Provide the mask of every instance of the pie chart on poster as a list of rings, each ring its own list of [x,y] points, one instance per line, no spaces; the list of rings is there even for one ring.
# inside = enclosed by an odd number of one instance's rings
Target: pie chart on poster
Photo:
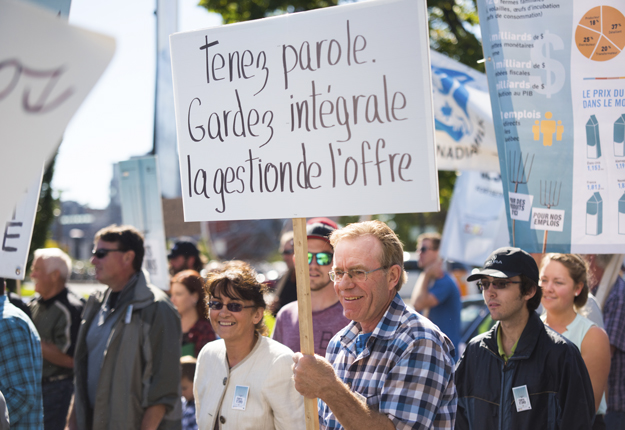
[[[577,26],[575,34],[575,42],[580,53],[591,60],[596,61],[609,61],[619,55],[625,46],[625,17],[622,12],[613,7],[607,6],[597,6],[586,12]]]

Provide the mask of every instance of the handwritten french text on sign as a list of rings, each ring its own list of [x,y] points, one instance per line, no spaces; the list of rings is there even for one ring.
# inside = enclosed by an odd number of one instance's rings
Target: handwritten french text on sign
[[[23,280],[26,272],[25,268],[29,252],[41,185],[41,181],[43,174],[43,166],[39,174],[23,194],[21,199],[15,208],[12,218],[3,225],[4,229],[0,230],[1,239],[0,256],[0,277],[11,279],[18,279]]]
[[[512,219],[524,221],[529,221],[533,200],[533,195],[524,194],[509,192],[509,201],[510,215]]]
[[[563,231],[565,210],[561,210],[538,208],[534,207],[532,211],[531,228],[537,230],[559,231],[559,232]]]
[[[0,225],[11,218],[12,213],[23,192],[39,173],[42,165],[54,152],[60,141],[66,125],[96,82],[113,56],[114,41],[110,38],[70,26],[54,14],[24,2],[0,0],[0,143]]]
[[[439,210],[433,131],[432,97],[425,2],[409,0],[386,0],[354,4],[174,35],[170,38],[181,176],[186,221],[275,218],[431,211]]]

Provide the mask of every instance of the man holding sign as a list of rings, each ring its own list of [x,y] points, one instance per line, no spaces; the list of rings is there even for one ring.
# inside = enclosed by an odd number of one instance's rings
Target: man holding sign
[[[350,225],[333,233],[330,238],[334,251],[333,270],[330,274],[346,316],[353,321],[333,337],[327,349],[326,358],[295,353],[294,376],[296,389],[303,395],[310,398],[318,397],[320,428],[325,429],[362,428],[388,429],[429,428],[453,428],[457,403],[451,341],[431,322],[405,306],[398,293],[406,278],[403,268],[403,247],[395,233],[381,221],[369,221]]]

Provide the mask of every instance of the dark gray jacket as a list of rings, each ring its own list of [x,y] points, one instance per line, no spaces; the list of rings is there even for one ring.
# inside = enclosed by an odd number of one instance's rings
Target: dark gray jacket
[[[180,401],[180,360],[181,328],[179,315],[163,291],[148,284],[143,273],[139,273],[136,283],[127,285],[120,295],[112,318],[116,318],[111,331],[103,362],[96,394],[95,408],[91,409],[87,389],[87,359],[88,355],[86,338],[90,325],[94,320],[103,302],[108,299],[110,290],[94,294],[88,299],[79,331],[74,358],[75,386],[75,396],[74,405],[78,428],[88,430],[126,430],[139,428],[146,408],[163,403],[169,413]],[[181,429],[180,417],[166,416],[158,429]],[[129,305],[133,306],[131,319],[127,324],[125,316]]]

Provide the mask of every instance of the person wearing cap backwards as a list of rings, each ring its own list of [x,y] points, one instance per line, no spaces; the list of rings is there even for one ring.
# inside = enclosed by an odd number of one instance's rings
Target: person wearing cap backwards
[[[485,262],[482,269],[468,277],[468,281],[476,281],[493,319],[497,322],[491,330],[470,340],[458,364],[455,375],[458,394],[458,406],[455,429],[533,429],[590,429],[594,418],[595,406],[591,381],[580,353],[575,346],[555,331],[544,325],[535,310],[541,302],[542,290],[538,285],[539,273],[536,261],[522,249],[506,247],[494,251]]]
[[[172,276],[184,270],[194,270],[199,273],[203,267],[203,263],[200,257],[199,249],[191,242],[182,241],[175,243],[168,256],[169,268],[170,273]]]
[[[326,218],[316,218],[309,221],[307,225],[307,238],[309,273],[312,311],[314,349],[316,354],[325,356],[328,343],[336,333],[350,322],[343,314],[343,308],[335,292],[329,274],[332,266],[333,256],[333,249],[329,242],[329,236],[337,227],[336,223]],[[277,316],[272,338],[285,345],[295,352],[300,351],[299,319],[297,300],[282,307]]]

